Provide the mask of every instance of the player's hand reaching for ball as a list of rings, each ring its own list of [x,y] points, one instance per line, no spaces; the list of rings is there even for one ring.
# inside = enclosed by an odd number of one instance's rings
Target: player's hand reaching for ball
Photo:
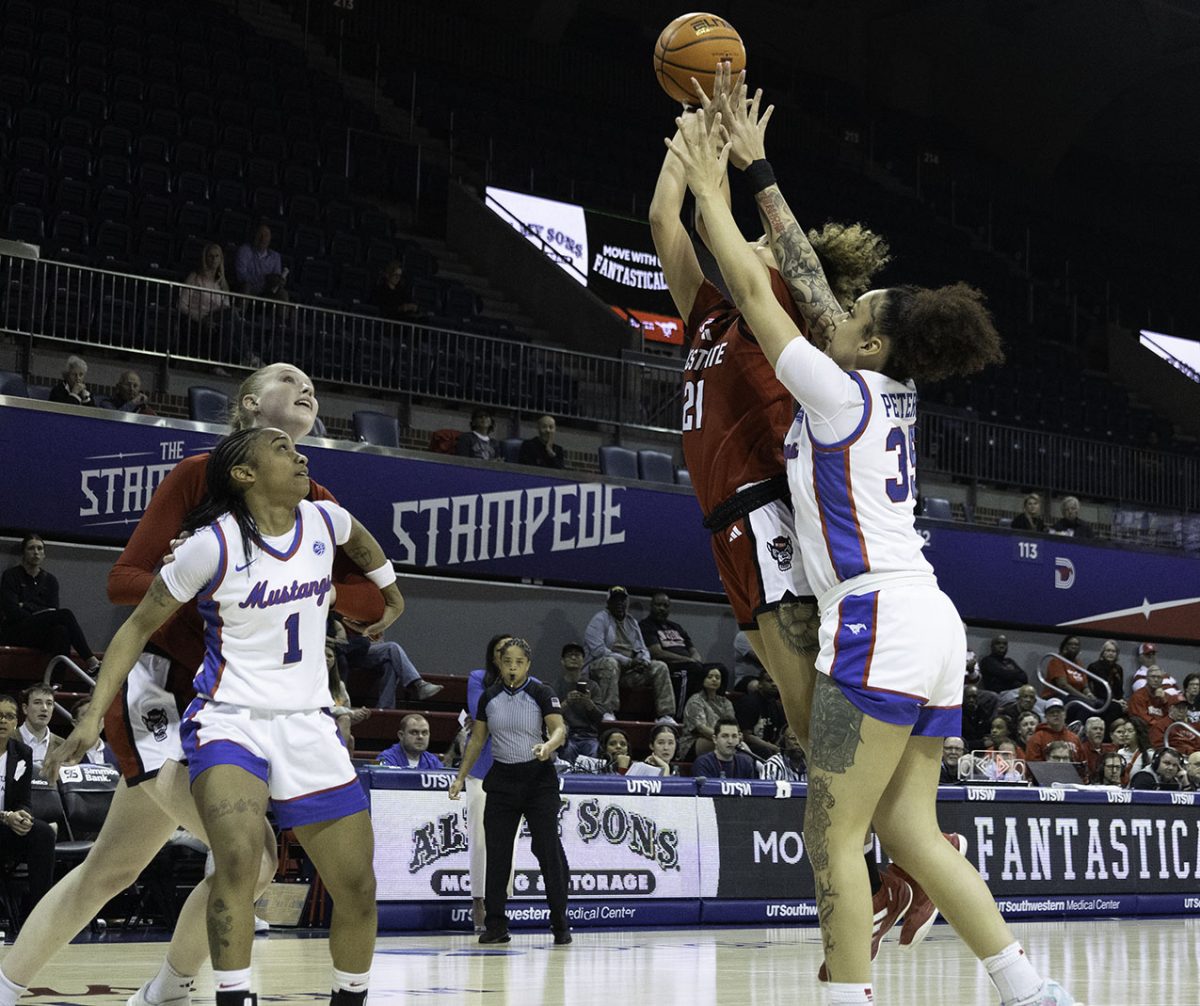
[[[684,114],[698,107],[704,116],[707,127],[711,128],[715,118],[722,109],[722,99],[731,95],[737,84],[744,82],[744,70],[739,73],[736,83],[733,79],[730,61],[719,61],[716,65],[712,85],[713,93],[711,99],[703,87],[695,77],[690,78],[693,91],[697,96],[697,102],[684,105]]]
[[[720,131],[721,119],[719,113],[709,127],[702,114],[688,113],[675,120],[679,129],[675,137],[665,140],[666,145],[676,154],[683,166],[689,187],[697,197],[719,192],[725,173],[729,155],[729,144],[723,141]]]
[[[760,118],[759,113],[762,96],[762,89],[757,89],[752,99],[747,99],[747,90],[742,73],[736,89],[720,98],[721,121],[724,134],[731,146],[729,160],[736,168],[745,169],[753,161],[766,158],[764,138],[767,125],[774,111],[774,105],[768,106]]]
[[[44,761],[40,771],[41,777],[46,780],[57,780],[61,767],[78,764],[98,743],[100,732],[99,721],[86,714],[62,743],[50,751]]]

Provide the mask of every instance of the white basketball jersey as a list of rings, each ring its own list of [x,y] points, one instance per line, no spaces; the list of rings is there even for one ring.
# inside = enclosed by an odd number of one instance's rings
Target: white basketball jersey
[[[844,372],[812,347],[792,351],[799,338],[781,355],[777,368],[781,380],[802,403],[785,441],[785,454],[796,517],[797,536],[810,585],[819,599],[852,578],[869,574],[933,574],[922,552],[924,541],[913,525],[916,495],[915,430],[917,396],[914,386],[871,371]],[[809,394],[821,409],[820,419],[804,407]],[[813,391],[814,377],[821,387]]]
[[[264,537],[265,549],[252,544],[248,562],[237,522],[228,514],[182,543],[173,562],[163,567],[160,574],[173,596],[182,602],[195,597],[205,623],[206,651],[204,662],[194,679],[196,693],[224,703],[265,710],[297,710],[326,708],[332,705],[324,652],[335,549],[349,538],[352,517],[343,508],[326,500],[318,503],[305,500],[298,504],[294,529],[283,536]]]

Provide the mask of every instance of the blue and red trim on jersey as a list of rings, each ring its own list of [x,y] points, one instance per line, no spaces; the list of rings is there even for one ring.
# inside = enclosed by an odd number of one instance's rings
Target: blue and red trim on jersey
[[[210,526],[217,540],[219,552],[216,572],[197,597],[197,609],[204,623],[205,653],[204,660],[193,681],[193,687],[197,693],[212,696],[218,687],[225,667],[225,661],[221,651],[223,621],[220,614],[220,604],[215,598],[215,593],[223,581],[228,569],[229,553],[228,543],[219,521]]]
[[[297,507],[294,512],[295,519],[293,539],[285,551],[278,551],[264,541],[260,544],[263,550],[269,555],[279,560],[285,561],[289,559],[296,553],[303,536],[303,521],[301,508]]]

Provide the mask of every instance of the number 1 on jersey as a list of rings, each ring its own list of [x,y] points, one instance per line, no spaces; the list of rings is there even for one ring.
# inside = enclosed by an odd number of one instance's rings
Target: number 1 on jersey
[[[299,662],[302,658],[302,651],[300,647],[299,632],[300,612],[295,612],[285,620],[285,629],[287,636],[287,648],[283,656],[283,661],[285,665]]]
[[[682,425],[683,431],[698,430],[702,427],[703,408],[704,380],[702,379],[694,383],[685,383],[683,390],[684,395]]]

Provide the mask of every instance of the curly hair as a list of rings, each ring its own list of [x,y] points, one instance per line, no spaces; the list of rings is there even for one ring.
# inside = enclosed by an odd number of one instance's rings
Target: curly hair
[[[889,246],[885,238],[858,222],[846,224],[828,220],[820,230],[808,230],[807,237],[818,257],[832,292],[843,307],[848,307],[861,295],[872,287],[874,278],[891,259]]]
[[[990,364],[1003,362],[1004,358],[1000,337],[990,313],[985,306],[983,293],[963,282],[935,289],[903,286],[886,289],[884,302],[877,315],[877,327],[893,341],[882,373],[901,382],[916,379],[932,382],[979,372]]]

